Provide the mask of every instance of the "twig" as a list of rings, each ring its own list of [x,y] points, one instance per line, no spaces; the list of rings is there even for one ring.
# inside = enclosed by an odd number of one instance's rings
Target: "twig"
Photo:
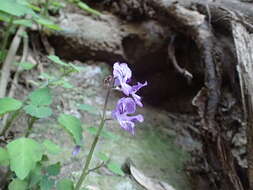
[[[21,69],[19,64],[17,67],[17,70],[14,76],[10,90],[8,94],[8,97],[13,97],[13,96],[15,92],[18,81],[19,76]],[[29,38],[25,37],[23,39],[23,52],[22,57],[20,61],[21,62],[22,62],[26,61],[28,54],[28,39]]]
[[[174,39],[175,38],[174,35],[171,39],[171,40],[168,46],[168,55],[172,62],[173,66],[176,70],[177,72],[181,74],[187,79],[188,83],[191,83],[193,76],[190,72],[183,68],[181,68],[177,62],[175,55],[175,49],[173,45]]]
[[[93,168],[88,170],[88,173],[92,172],[104,166],[105,166],[105,162],[103,162],[97,166]]]
[[[11,87],[8,94],[8,97],[13,97],[17,86],[18,82],[19,75],[21,70],[19,64],[17,67],[17,70],[14,76],[14,78],[12,82]],[[20,62],[22,62],[26,61],[28,53],[28,38],[23,38],[23,43],[24,45],[23,50],[23,54],[21,59]],[[2,124],[5,125],[9,114],[5,114],[7,115],[4,115]]]
[[[6,90],[8,82],[10,75],[10,71],[11,65],[15,57],[17,51],[20,44],[21,38],[21,34],[24,32],[25,28],[26,27],[20,26],[16,33],[16,34],[12,42],[6,58],[2,68],[0,82],[0,98],[4,97],[6,94]]]

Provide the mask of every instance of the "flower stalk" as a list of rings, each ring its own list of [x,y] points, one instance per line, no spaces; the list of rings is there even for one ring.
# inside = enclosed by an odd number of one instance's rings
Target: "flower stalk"
[[[97,132],[92,144],[91,148],[89,152],[81,175],[75,187],[75,190],[79,190],[80,189],[82,184],[89,173],[89,166],[92,159],[93,154],[103,128],[106,120],[105,115],[106,117],[106,111],[110,94],[112,88],[113,82],[113,80],[112,79],[110,86],[108,88],[105,100],[102,116],[98,131]]]

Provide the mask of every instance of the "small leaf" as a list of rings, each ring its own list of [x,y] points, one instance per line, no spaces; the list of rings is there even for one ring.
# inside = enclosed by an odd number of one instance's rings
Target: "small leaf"
[[[80,104],[79,106],[78,104],[78,109],[85,111],[91,114],[98,115],[99,113],[99,111],[97,110],[98,109],[93,106],[86,104]]]
[[[47,152],[51,154],[58,154],[62,151],[60,147],[56,144],[49,140],[45,140],[43,143],[44,147],[45,147]]]
[[[0,10],[6,13],[16,16],[22,16],[27,14],[34,15],[36,14],[32,11],[33,10],[24,5],[20,4],[14,0],[0,0]]]
[[[107,164],[107,168],[114,173],[118,175],[123,176],[125,175],[121,168],[122,167],[118,164],[113,162],[109,162],[111,163]]]
[[[38,18],[34,20],[37,22],[37,23],[42,25],[50,29],[58,31],[63,29],[52,21],[48,19],[41,17]]]
[[[31,104],[32,105],[28,105],[24,107],[25,112],[30,115],[37,118],[46,118],[52,115],[52,111],[51,108],[50,108],[46,106],[38,106]]]
[[[41,10],[41,8],[32,4],[28,3],[27,2],[27,6],[35,11],[40,12]]]
[[[105,162],[109,161],[110,158],[105,154],[101,152],[100,151],[97,155],[101,160]]]
[[[0,52],[0,61],[3,61],[7,54],[7,51],[5,50],[1,51]]]
[[[73,137],[76,144],[81,146],[82,136],[82,132],[81,121],[77,118],[71,115],[63,114],[62,114],[58,117],[58,121],[64,129],[66,129],[69,134]]]
[[[68,82],[64,80],[62,84],[62,87],[69,89],[74,88],[74,86]]]
[[[90,8],[87,4],[82,2],[78,2],[78,6],[85,11],[92,14],[99,15],[97,16],[101,15],[101,13],[94,9]]]
[[[7,22],[11,22],[12,18],[12,16],[2,11],[0,11],[0,21],[3,21],[9,23]]]
[[[80,72],[85,70],[86,68],[85,67],[77,66],[71,63],[69,63],[70,67],[72,67],[72,69],[76,72]]]
[[[48,56],[49,59],[55,63],[56,63],[63,66],[69,67],[69,65],[65,62],[61,60],[58,56],[54,55],[52,55]]]
[[[53,182],[55,181],[51,179],[46,176],[43,176],[43,177],[40,183],[40,190],[52,190],[53,187],[55,182]]]
[[[57,184],[56,186],[57,190],[74,190],[74,185],[72,181],[68,179],[61,179]]]
[[[22,104],[22,102],[20,102],[20,101],[13,98],[5,97],[7,98],[0,98],[0,116],[9,112],[15,111],[21,108]]]
[[[39,76],[41,79],[54,80],[55,78],[55,77],[50,75],[47,73],[43,73],[45,72],[41,73],[41,75]]]
[[[52,1],[51,3],[54,7],[63,8],[66,6],[65,3],[56,1]]]
[[[7,166],[9,165],[9,155],[7,151],[3,148],[0,147],[0,165]]]
[[[57,176],[60,172],[61,167],[61,163],[59,162],[56,163],[51,165],[46,168],[46,173],[47,171],[48,176]]]
[[[28,186],[27,182],[19,179],[13,179],[15,180],[11,180],[13,181],[9,184],[8,189],[9,190],[27,190],[27,184]]]
[[[47,87],[43,88],[41,88],[37,89],[31,93],[29,95],[29,99],[31,100],[32,104],[41,106],[44,105],[49,105],[53,102],[52,101],[51,89]]]
[[[65,88],[69,88],[67,89],[75,87],[64,79],[59,79],[61,80],[58,80],[54,82],[50,83],[53,85],[61,86]]]
[[[30,175],[29,186],[32,187],[37,184],[41,181],[43,176],[42,175],[41,164],[37,164],[35,168],[31,171]]]
[[[35,168],[37,162],[41,160],[42,158],[43,153],[43,149],[41,145],[34,140],[32,139],[22,137],[11,142],[7,145],[7,150],[9,154],[10,160],[10,167],[12,171],[14,171],[18,178],[22,180],[26,177],[28,176],[29,172]]]
[[[15,20],[14,19],[13,24],[20,25],[28,27],[32,27],[33,26],[33,22],[31,20],[27,19],[17,19],[19,20]]]
[[[24,70],[30,70],[36,66],[36,65],[29,62],[19,62],[15,64],[17,65],[23,69]]]

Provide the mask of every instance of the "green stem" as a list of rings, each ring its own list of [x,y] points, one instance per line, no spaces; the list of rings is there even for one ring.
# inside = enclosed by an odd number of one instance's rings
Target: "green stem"
[[[104,126],[106,119],[105,120],[105,115],[107,107],[109,97],[111,90],[111,84],[108,89],[107,93],[103,110],[103,112],[101,120],[99,127],[99,128],[94,139],[90,150],[86,160],[85,165],[83,169],[82,173],[75,187],[75,190],[79,190],[82,184],[89,173],[89,166],[92,159],[93,154],[98,141],[102,130]]]
[[[20,110],[18,110],[13,113],[12,114],[8,120],[7,120],[6,124],[3,128],[0,134],[0,136],[4,136],[7,130],[11,127],[13,122],[20,114]]]
[[[6,31],[4,36],[3,41],[1,48],[1,53],[4,53],[5,50],[8,42],[9,37],[11,33],[11,29],[13,24],[14,17],[11,17],[10,22],[8,23]],[[5,58],[5,56],[4,58],[2,54],[1,60],[4,60]]]
[[[34,124],[37,119],[38,118],[33,117],[29,117],[28,122],[28,127],[26,132],[25,137],[28,137],[29,136]]]

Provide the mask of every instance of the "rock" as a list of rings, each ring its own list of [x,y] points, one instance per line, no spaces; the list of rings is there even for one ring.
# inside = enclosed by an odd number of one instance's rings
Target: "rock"
[[[107,13],[95,18],[89,15],[80,14],[71,12],[71,10],[66,9],[67,13],[59,18],[58,22],[62,29],[62,31],[53,33],[49,38],[50,43],[55,49],[57,54],[66,59],[84,61],[90,59],[109,62],[118,61],[127,61],[128,63],[135,64],[140,63],[152,66],[155,60],[160,60],[161,54],[161,50],[166,42],[165,40],[170,33],[169,29],[166,27],[153,20],[144,20],[137,23],[123,21],[111,14]],[[161,57],[167,57],[165,55]]]
[[[123,59],[124,55],[121,44],[122,39],[122,35],[118,25],[117,19],[115,17],[105,16],[104,15],[102,19],[98,20],[91,17],[74,13],[67,13],[62,20],[59,21],[59,25],[62,27],[63,31],[54,33],[49,39],[51,43],[56,50],[56,54],[60,54],[64,58],[74,60],[82,60],[91,59],[102,60]]]

